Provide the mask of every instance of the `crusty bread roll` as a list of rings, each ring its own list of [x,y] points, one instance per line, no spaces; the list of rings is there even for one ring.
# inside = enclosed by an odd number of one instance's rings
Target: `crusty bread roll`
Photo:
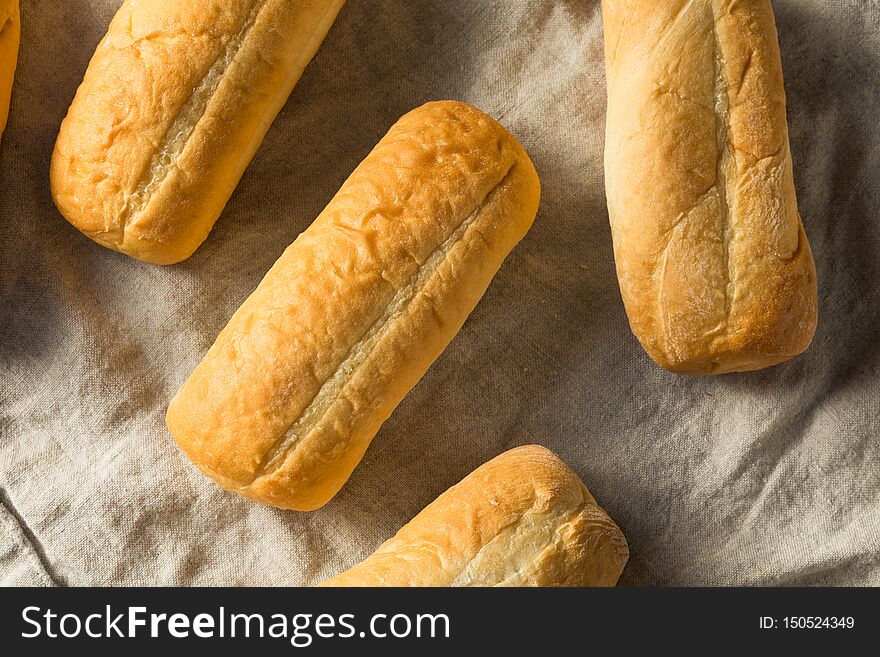
[[[628,545],[621,531],[596,502],[576,474],[547,449],[537,446],[514,448],[483,465],[434,501],[366,560],[325,582],[324,586],[615,586],[628,558]]]
[[[455,335],[488,286],[509,251],[525,235],[536,215],[540,192],[537,174],[525,151],[505,129],[475,108],[455,102],[434,102],[418,108],[401,118],[353,173],[313,224],[289,247],[234,316],[170,405],[166,422],[179,445],[201,470],[226,488],[279,507],[310,511],[326,503],[344,484],[384,420]]]
[[[0,137],[2,137],[8,117],[10,98],[14,75],[16,69],[20,36],[20,23],[19,4],[18,0],[0,0]]]
[[[787,130],[781,63],[773,14],[769,0],[603,0],[608,97],[605,167],[607,195],[619,282],[633,331],[651,357],[662,366],[676,372],[704,374],[752,370],[776,364],[803,352],[812,340],[817,318],[815,267],[797,208]]]
[[[76,228],[103,245],[147,262],[169,264],[188,258],[206,238],[278,112],[332,24],[345,0],[125,0],[97,49],[58,136],[51,166],[51,191],[58,209]]]

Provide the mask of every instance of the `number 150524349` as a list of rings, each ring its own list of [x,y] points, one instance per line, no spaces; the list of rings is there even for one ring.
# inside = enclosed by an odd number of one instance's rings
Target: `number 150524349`
[[[855,625],[855,619],[851,616],[787,616],[780,619],[769,616],[760,617],[759,625],[761,629],[852,629]]]

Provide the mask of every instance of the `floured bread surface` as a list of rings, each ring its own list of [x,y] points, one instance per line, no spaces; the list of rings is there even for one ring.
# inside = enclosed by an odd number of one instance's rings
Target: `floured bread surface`
[[[345,0],[125,0],[98,47],[60,131],[52,161],[51,186],[56,205],[68,221],[97,242],[143,260],[167,265],[188,257],[207,236],[270,125],[331,26]]]
[[[785,360],[805,350],[813,336],[817,317],[815,271],[811,252],[797,209],[785,113],[785,98],[774,17],[768,0],[604,0],[608,102],[606,146],[606,186],[619,280],[632,329],[652,358],[670,370],[692,373],[714,373],[762,368]]]
[[[482,112],[464,104],[446,101],[426,104],[401,118],[353,173],[315,222],[290,246],[235,315],[170,405],[167,424],[181,447],[204,472],[229,489],[272,505],[311,510],[326,503],[348,478],[383,421],[455,335],[484,292],[508,252],[525,234],[537,213],[540,191],[537,175],[525,151],[507,131]]]
[[[2,137],[7,121],[9,111],[12,86],[17,63],[20,35],[19,0],[0,0],[0,137]]]
[[[615,586],[629,557],[627,543],[619,528],[598,505],[577,476],[549,450],[538,446],[526,446],[506,452],[476,470],[433,502],[361,564],[323,583],[327,586]]]

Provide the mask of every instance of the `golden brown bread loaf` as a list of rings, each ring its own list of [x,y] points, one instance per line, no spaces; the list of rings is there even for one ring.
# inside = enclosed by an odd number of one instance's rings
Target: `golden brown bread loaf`
[[[514,448],[483,465],[434,501],[366,560],[326,582],[322,586],[615,586],[628,558],[628,545],[621,531],[596,502],[576,474],[547,449],[537,446]]]
[[[289,247],[234,316],[170,405],[166,422],[181,448],[200,469],[224,487],[268,504],[301,510],[315,509],[326,503],[346,481],[382,423],[459,330],[512,247],[524,236],[535,218],[540,192],[538,177],[525,151],[503,127],[475,108],[456,102],[436,102],[420,107],[401,118],[358,167],[311,226]]]
[[[8,117],[11,91],[17,62],[20,34],[20,23],[19,4],[18,0],[0,0],[0,137],[2,137]]]
[[[97,242],[141,260],[165,265],[188,258],[207,236],[274,119],[331,26],[345,0],[125,0],[96,51],[60,131],[51,164],[51,191],[58,209],[70,223]]]
[[[607,195],[619,282],[633,331],[651,357],[663,367],[678,372],[706,374],[757,369],[779,363],[804,351],[812,340],[817,318],[815,267],[797,208],[787,130],[781,63],[773,14],[769,0],[603,0],[608,98],[605,162]]]

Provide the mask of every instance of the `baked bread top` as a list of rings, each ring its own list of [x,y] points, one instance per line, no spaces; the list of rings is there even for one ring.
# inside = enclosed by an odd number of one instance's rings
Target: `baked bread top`
[[[533,445],[513,449],[489,461],[436,499],[365,561],[325,582],[324,586],[614,586],[629,556],[625,536],[597,503],[575,473],[548,449]]]
[[[609,102],[606,141],[606,187],[620,284],[632,329],[654,360],[675,372],[706,373],[756,369],[777,363],[802,352],[810,344],[816,325],[816,279],[811,251],[798,213],[787,132],[783,80],[774,19],[768,0],[603,0]]]
[[[322,506],[342,486],[381,424],[457,332],[512,247],[523,237],[535,218],[540,194],[539,178],[520,143],[493,119],[467,104],[445,101],[425,104],[402,117],[356,169],[318,217],[283,254],[231,320],[170,405],[166,421],[181,448],[208,475],[231,490],[279,506],[304,510]]]
[[[8,118],[10,98],[14,75],[16,69],[20,36],[19,0],[0,0],[0,136],[2,136]]]
[[[51,164],[51,190],[58,209],[66,219],[96,242],[149,262],[168,265],[188,257],[206,238],[270,125],[335,18],[345,0],[152,0],[126,0],[117,12],[92,59],[59,134]]]

